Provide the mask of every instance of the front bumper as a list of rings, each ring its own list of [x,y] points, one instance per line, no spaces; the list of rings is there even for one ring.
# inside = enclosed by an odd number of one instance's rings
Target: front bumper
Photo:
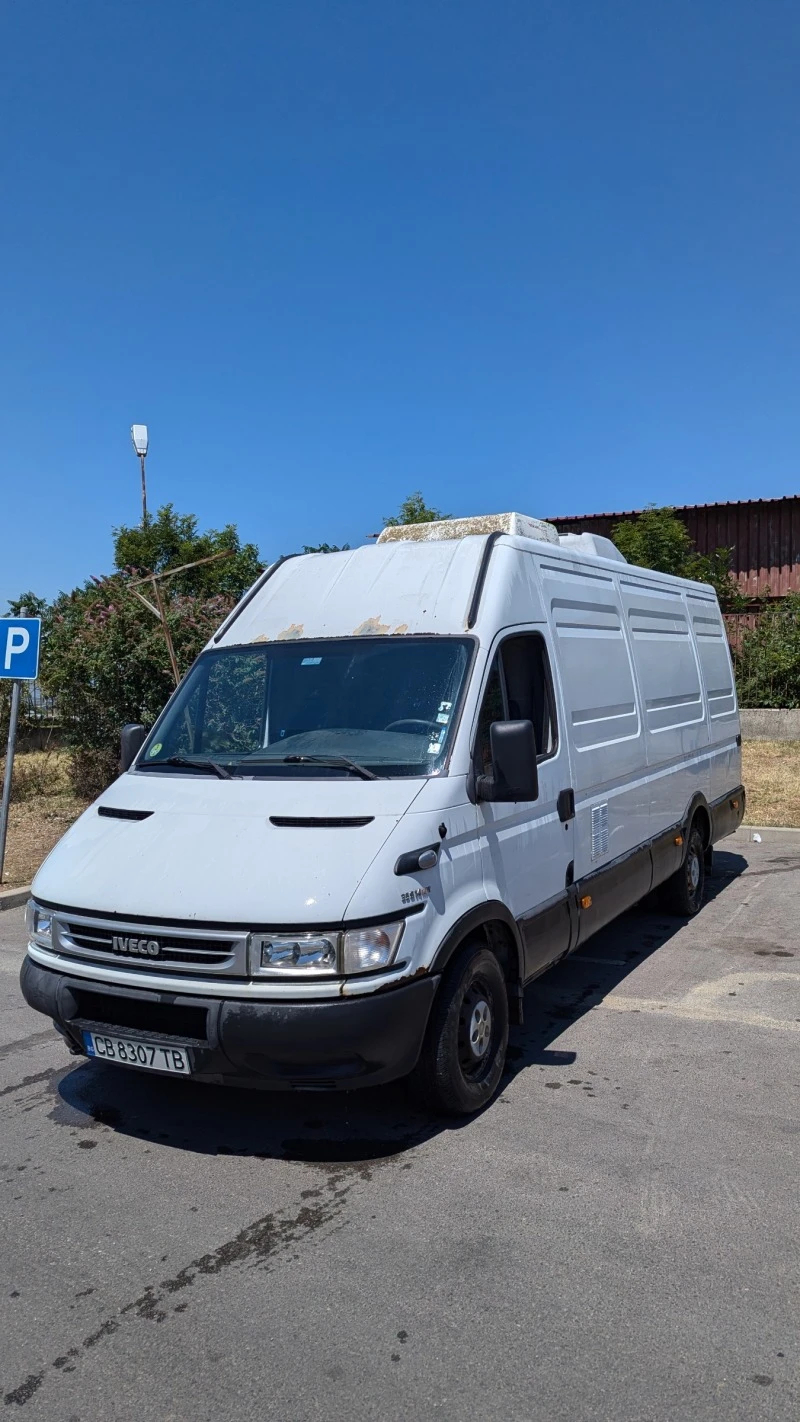
[[[343,1089],[382,1084],[406,1075],[416,1065],[439,977],[430,976],[357,998],[339,998],[320,1001],[242,1001],[106,986],[42,967],[26,955],[20,975],[21,990],[29,1006],[51,1018],[73,1046],[83,1053],[82,1030],[100,1028],[125,1038],[175,1042],[190,1051],[194,1075],[200,1080],[277,1089]]]

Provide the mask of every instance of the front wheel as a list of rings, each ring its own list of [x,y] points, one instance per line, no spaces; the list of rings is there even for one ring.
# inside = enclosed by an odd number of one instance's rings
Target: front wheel
[[[700,831],[693,827],[689,834],[686,855],[681,866],[664,885],[665,908],[679,917],[690,918],[697,914],[702,906],[705,888],[706,862],[706,852]]]
[[[464,946],[446,969],[434,1003],[419,1062],[412,1075],[412,1085],[426,1107],[435,1111],[459,1115],[473,1114],[488,1103],[497,1089],[503,1072],[508,1041],[509,1019],[508,999],[505,979],[497,957],[482,945],[473,941]]]

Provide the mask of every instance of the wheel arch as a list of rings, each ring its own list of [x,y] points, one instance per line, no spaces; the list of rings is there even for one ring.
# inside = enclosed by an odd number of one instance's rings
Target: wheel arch
[[[687,839],[692,827],[697,827],[702,834],[704,852],[712,846],[713,826],[713,820],[710,808],[705,797],[701,792],[697,792],[691,799],[685,819]]]
[[[432,973],[441,974],[455,954],[468,938],[481,937],[500,962],[508,988],[509,1012],[511,1022],[519,1026],[522,1022],[522,987],[524,972],[524,946],[518,925],[507,906],[499,901],[489,900],[468,911],[451,926],[438,948],[430,969]]]

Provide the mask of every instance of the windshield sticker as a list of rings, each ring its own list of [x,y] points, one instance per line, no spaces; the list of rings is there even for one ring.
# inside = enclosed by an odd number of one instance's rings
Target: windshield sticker
[[[449,714],[445,712],[438,712],[436,719],[437,723],[446,726],[449,721]]]
[[[301,666],[316,666],[321,664],[322,658],[320,657],[308,657],[302,659]]]
[[[153,757],[160,753],[163,748],[163,743],[158,742],[154,744],[150,749],[148,753],[149,757]]]
[[[452,710],[452,702],[448,701],[441,701],[439,704],[439,712],[448,712]]]

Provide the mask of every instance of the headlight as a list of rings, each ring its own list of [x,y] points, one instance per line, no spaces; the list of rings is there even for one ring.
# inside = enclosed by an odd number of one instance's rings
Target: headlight
[[[52,927],[50,911],[42,909],[32,899],[27,902],[25,913],[26,928],[30,939],[42,946],[48,947],[52,946]]]
[[[256,975],[287,975],[336,976],[338,967],[337,941],[338,934],[328,935],[282,935],[260,936],[254,940],[251,956],[252,971]]]
[[[344,975],[349,975],[372,971],[388,967],[394,960],[404,927],[404,921],[397,922],[378,927],[372,927],[350,930],[344,933],[342,958]]]
[[[302,934],[252,935],[250,951],[251,977],[330,977],[368,973],[389,967],[395,959],[404,928],[404,920],[376,927],[354,929],[341,933],[337,931]]]

